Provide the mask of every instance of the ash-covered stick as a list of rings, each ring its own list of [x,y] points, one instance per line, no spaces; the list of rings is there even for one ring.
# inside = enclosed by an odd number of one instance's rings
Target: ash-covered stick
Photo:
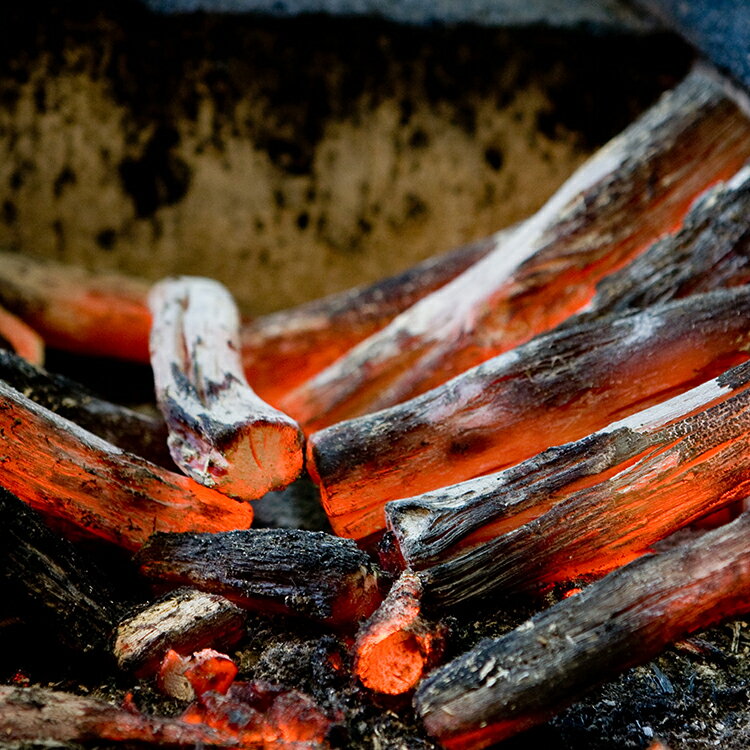
[[[44,341],[35,331],[15,315],[0,307],[0,352],[8,348],[13,351],[20,357],[34,365],[41,365],[44,360]]]
[[[332,426],[309,437],[308,466],[311,475],[320,486],[323,504],[336,533],[360,540],[383,530],[385,502],[426,492],[510,466],[554,445],[576,440],[620,418],[686,390],[725,371],[730,366],[747,359],[750,346],[750,289],[740,288],[699,295],[635,313],[616,314],[540,336],[469,371],[426,394],[386,410]]]
[[[66,645],[82,653],[101,652],[107,648],[116,618],[116,609],[106,586],[99,576],[70,543],[49,529],[41,520],[36,512],[5,489],[0,488],[0,577],[4,578],[9,588],[49,625],[51,634]]]
[[[163,469],[137,456],[127,453],[32,401],[0,381],[0,434],[4,435],[0,447],[0,486],[5,487],[47,517],[58,519],[79,533],[104,539],[132,550],[138,548],[155,531],[215,531],[249,527],[252,520],[252,508],[202,486],[183,476]]]
[[[689,523],[745,497],[750,479],[750,363],[745,363],[684,394],[640,412],[579,441],[550,449],[505,471],[388,505],[388,516],[405,562],[421,571],[426,600],[446,606],[497,593],[531,588],[584,576],[604,574],[646,552],[656,542]]]
[[[161,281],[149,294],[149,304],[154,317],[150,345],[157,400],[169,430],[168,446],[175,463],[195,481],[240,499],[257,499],[270,490],[282,489],[298,477],[303,469],[303,435],[295,421],[259,398],[245,381],[239,354],[239,315],[229,292],[220,284],[209,279],[183,277]]]
[[[560,188],[544,207],[480,261],[445,286],[420,301],[325,370],[281,400],[280,407],[299,420],[308,431],[406,400],[556,325],[585,306],[599,280],[643,252],[655,240],[680,224],[692,201],[710,185],[735,173],[750,156],[750,123],[715,81],[696,71],[643,116],[591,158]]]
[[[146,415],[99,398],[82,385],[63,376],[50,373],[39,367],[34,366],[11,352],[0,350],[0,379],[38,404],[126,451],[137,455],[166,468],[175,468],[167,447],[167,430],[163,419]]]
[[[750,609],[750,514],[745,513],[732,523],[664,553],[641,558],[543,612],[500,639],[486,640],[428,677],[418,688],[414,704],[428,731],[446,747],[464,750],[489,746],[546,719],[576,699],[582,692],[627,668],[649,660],[670,643],[684,635]]]
[[[287,529],[249,529],[244,531],[210,534],[155,534],[140,551],[137,558],[143,575],[155,582],[174,586],[188,585],[225,596],[240,606],[266,612],[292,614],[332,624],[354,622],[369,616],[382,601],[381,588],[383,580],[379,571],[353,542],[322,533]]]

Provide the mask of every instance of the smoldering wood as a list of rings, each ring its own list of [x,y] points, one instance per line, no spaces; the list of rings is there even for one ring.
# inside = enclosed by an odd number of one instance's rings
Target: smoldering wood
[[[149,296],[149,304],[154,317],[150,345],[157,401],[169,431],[168,445],[173,459],[183,472],[199,483],[240,499],[257,499],[269,491],[284,488],[299,476],[303,468],[303,435],[296,422],[258,397],[245,380],[239,353],[239,315],[229,292],[218,282],[200,278],[180,277],[165,280],[154,286]]]
[[[184,588],[170,593],[122,619],[116,628],[113,652],[119,667],[124,670],[136,672],[140,676],[155,672],[169,648],[184,655],[210,647],[223,647],[236,641],[243,633],[245,613],[230,601],[219,595]]]
[[[357,287],[292,308],[247,321],[241,328],[242,364],[248,381],[260,396],[274,404],[286,393],[321,371],[365,338],[386,326],[392,319],[423,297],[446,283],[483,258],[495,246],[496,238],[490,237],[461,247],[451,252],[433,257],[399,274],[366,286]]]
[[[579,441],[555,447],[505,471],[388,506],[388,516],[405,561],[420,570],[427,599],[434,605],[447,606],[504,592],[533,589],[556,582],[603,574],[640,556],[661,539],[696,520],[745,497],[750,479],[750,363],[744,363],[684,394],[640,412]]]
[[[384,582],[381,572],[353,542],[323,533],[288,529],[249,529],[242,531],[208,534],[155,534],[137,555],[142,574],[156,583],[173,586],[188,585],[224,596],[243,607],[264,612],[292,614],[334,624],[356,621],[369,616],[382,601],[381,588]]]
[[[330,427],[309,437],[308,470],[320,487],[322,502],[336,533],[360,540],[382,531],[386,525],[383,510],[387,501],[417,495],[501,469],[533,456],[552,445],[577,440],[618,419],[684,391],[747,359],[750,340],[750,289],[739,288],[698,295],[635,313],[615,314],[540,336],[471,370],[437,388],[403,404]]]
[[[593,295],[596,282],[646,250],[651,243],[681,222],[690,205],[708,186],[735,173],[750,155],[750,123],[714,80],[697,71],[584,164],[539,211],[481,261],[394,319],[391,323],[280,401],[280,406],[311,431],[333,423],[398,403],[447,381],[454,376],[553,327],[585,306]]]
[[[102,741],[140,743],[157,746],[242,747],[239,738],[228,731],[223,731],[198,723],[189,723],[177,718],[166,718],[150,716],[95,699],[37,687],[27,688],[0,686],[0,734],[5,742],[17,741],[40,742],[83,742]]]
[[[447,748],[483,748],[546,719],[577,698],[585,690],[634,665],[648,661],[670,643],[684,635],[750,609],[750,514],[745,513],[734,522],[661,554],[648,555],[616,571],[538,615],[502,638],[485,641],[427,677],[416,691],[415,706],[428,731]]]
[[[2,592],[16,601],[23,600],[26,612],[39,617],[48,625],[50,634],[68,647],[85,654],[96,652],[103,653],[108,646],[116,618],[116,607],[107,586],[98,573],[69,542],[49,529],[42,521],[37,513],[8,491],[0,487],[0,575],[11,590]]]
[[[35,365],[41,365],[44,360],[44,341],[36,332],[17,317],[0,306],[0,350],[9,349],[25,360]]]
[[[0,380],[0,433],[4,438],[0,444],[0,483],[47,518],[58,519],[80,534],[109,541],[131,550],[137,549],[155,531],[215,531],[249,527],[252,520],[252,508],[202,486],[185,477],[161,468],[135,455],[127,453],[32,401]]]
[[[126,451],[138,455],[165,468],[175,468],[167,447],[167,430],[162,418],[144,414],[99,398],[84,386],[66,377],[48,372],[40,367],[36,367],[10,352],[0,350],[0,379],[36,403]]]

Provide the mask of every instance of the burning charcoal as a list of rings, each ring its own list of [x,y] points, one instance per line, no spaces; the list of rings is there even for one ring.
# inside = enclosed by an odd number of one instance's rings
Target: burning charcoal
[[[42,336],[48,345],[75,352],[148,362],[148,341],[151,319],[146,302],[149,285],[144,281],[117,274],[95,274],[80,268],[34,259],[11,253],[0,253],[0,302],[21,318]]]
[[[136,456],[126,453],[35,403],[0,381],[0,431],[5,436],[0,448],[0,484],[46,516],[60,520],[80,533],[104,539],[132,550],[138,548],[155,530],[174,531],[215,531],[248,527],[252,520],[252,508],[247,504],[234,501],[187,478],[160,468]]]
[[[245,613],[222,596],[186,589],[180,589],[165,596],[135,614],[124,619],[118,624],[113,652],[120,667],[144,675],[156,670],[167,651],[171,649],[182,654],[188,654],[213,645],[229,646],[241,637],[245,620]]]
[[[240,606],[265,612],[279,612],[307,617],[331,624],[340,624],[359,620],[369,616],[381,602],[381,573],[352,542],[323,533],[283,529],[252,529],[216,534],[155,534],[140,551],[138,557],[143,574],[154,581],[180,585],[185,584],[226,596]]]
[[[495,250],[445,286],[420,301],[343,357],[280,401],[280,406],[304,425],[307,431],[394,404],[424,392],[458,374],[549,329],[584,307],[593,295],[596,282],[647,249],[652,242],[680,223],[693,200],[712,184],[735,173],[750,156],[750,122],[724,94],[719,84],[697,71],[579,169],[536,215],[498,244]]]
[[[444,634],[440,627],[431,626],[420,616],[422,587],[418,576],[408,571],[403,573],[391,589],[383,603],[367,622],[361,626],[355,645],[356,661],[354,670],[364,686],[376,692],[394,695],[405,693],[414,688],[427,670],[436,663],[442,654]]]
[[[0,379],[35,402],[126,451],[143,457],[150,461],[166,468],[175,468],[166,446],[167,430],[162,419],[148,416],[119,405],[100,399],[81,385],[63,376],[51,374],[40,368],[36,367],[10,352],[0,351]]]
[[[4,577],[13,592],[21,597],[48,622],[52,624],[55,636],[68,646],[83,653],[99,651],[106,647],[111,636],[115,619],[115,608],[106,588],[72,545],[45,526],[34,511],[6,490],[0,488],[0,576]]]
[[[7,346],[19,356],[33,365],[41,365],[44,360],[44,343],[42,339],[35,331],[14,315],[0,307],[0,351]]]
[[[261,400],[246,383],[239,354],[239,317],[231,295],[222,285],[207,279],[185,277],[166,280],[156,285],[149,296],[149,303],[154,316],[150,345],[157,400],[169,430],[169,448],[175,463],[195,481],[241,499],[257,499],[270,490],[281,489],[296,479],[303,469],[303,437],[299,426],[290,418]]]
[[[90,742],[94,740],[140,743],[159,746],[242,747],[240,740],[235,734],[218,730],[200,723],[144,715],[129,708],[121,708],[99,700],[41,688],[24,688],[0,686],[0,734],[4,742],[19,741],[42,742]]]
[[[648,661],[673,640],[750,608],[750,514],[745,514],[730,524],[662,554],[646,556],[606,576],[577,595],[563,600],[499,639],[486,640],[428,677],[418,688],[414,703],[427,729],[447,748],[483,748],[549,718],[587,689],[629,667]]]
[[[646,552],[654,543],[697,519],[746,496],[750,472],[750,363],[745,363],[684,394],[633,415],[579,441],[552,448],[505,471],[388,505],[387,512],[405,563],[421,571],[426,597],[447,606],[502,590],[515,590],[604,573]]]
[[[311,436],[308,454],[310,475],[320,484],[322,502],[335,532],[360,540],[384,530],[383,507],[387,501],[423,493],[515,464],[555,444],[579,439],[615,420],[682,392],[748,358],[750,342],[750,289],[717,290],[632,314],[611,316],[540,336],[459,376],[448,383],[406,403],[333,426]]]
[[[170,649],[166,654],[159,668],[158,683],[161,690],[166,694],[180,700],[194,700],[196,696],[202,696],[209,691],[225,695],[237,675],[238,669],[230,657],[211,649],[204,649],[189,656],[185,657]]]

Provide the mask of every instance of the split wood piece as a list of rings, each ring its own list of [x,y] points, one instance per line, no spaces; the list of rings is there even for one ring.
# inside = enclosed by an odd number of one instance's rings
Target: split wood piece
[[[454,278],[494,249],[496,242],[510,229],[497,235],[462,247],[449,253],[430,258],[402,273],[367,286],[358,287],[289,309],[259,317],[244,324],[241,329],[242,361],[246,376],[255,391],[274,405],[287,393],[325,368],[361,341],[387,325],[392,319],[422,298]]]
[[[505,471],[388,506],[388,516],[405,561],[414,568],[421,568],[426,600],[447,606],[500,591],[515,591],[607,572],[646,552],[655,543],[682,527],[747,496],[750,479],[750,361],[692,390],[625,419],[579,441],[550,449]]]
[[[11,591],[5,594],[13,599],[19,598],[48,624],[51,634],[67,646],[81,653],[101,652],[108,647],[116,617],[114,605],[107,587],[98,575],[70,543],[49,529],[34,511],[8,491],[0,487],[0,578],[4,578]]]
[[[167,651],[171,649],[180,654],[187,655],[210,646],[226,646],[239,640],[244,631],[245,613],[225,598],[221,596],[189,589],[179,589],[150,604],[138,612],[123,619],[117,627],[113,653],[121,669],[135,672],[140,677],[157,671]]]
[[[750,609],[750,514],[745,513],[732,523],[667,552],[640,559],[594,583],[576,596],[567,598],[499,639],[486,640],[429,676],[418,688],[414,704],[426,728],[446,748],[465,750],[485,747],[545,720],[577,698],[585,690],[634,665],[650,660],[670,643],[689,633]]]
[[[390,324],[280,401],[280,405],[309,431],[406,400],[444,382],[458,374],[553,327],[585,306],[594,294],[595,283],[645,250],[652,242],[680,224],[692,201],[710,185],[735,173],[750,156],[750,122],[710,77],[696,71],[638,120],[586,162],[538,212],[480,262],[394,319]]]
[[[229,656],[207,648],[184,657],[172,649],[168,650],[160,665],[157,678],[157,684],[163,693],[179,700],[190,701],[209,692],[225,695],[238,674],[238,668]]]
[[[4,742],[81,742],[102,741],[137,743],[159,746],[212,747],[245,747],[234,732],[218,730],[200,723],[186,721],[176,718],[164,718],[145,715],[128,708],[122,708],[99,700],[41,688],[23,688],[0,686],[0,736]]]
[[[149,284],[144,281],[120,274],[93,273],[81,268],[4,252],[0,256],[0,303],[38,332],[49,346],[84,354],[113,357],[144,362],[148,362],[148,341],[151,319],[146,303]]]
[[[243,531],[211,534],[155,534],[139,552],[138,559],[142,572],[147,578],[163,584],[186,585],[223,595],[240,606],[264,612],[292,614],[334,624],[353,622],[369,617],[381,602],[381,573],[351,540],[341,539],[324,533],[284,529],[251,529]]]
[[[684,391],[747,359],[750,346],[750,289],[740,288],[698,295],[633,314],[614,315],[540,336],[471,370],[440,387],[398,406],[333,426],[310,436],[308,455],[310,476],[320,485],[322,503],[337,534],[360,540],[382,531],[385,526],[383,508],[387,501],[413,496],[507,467],[534,455],[553,445],[579,439],[611,422]]]
[[[6,346],[25,360],[34,365],[41,365],[44,360],[44,341],[33,329],[17,317],[0,306],[0,350]]]
[[[139,457],[125,452],[37,404],[0,381],[0,433],[4,438],[0,444],[0,485],[8,489],[45,516],[58,519],[78,533],[103,539],[135,551],[155,531],[219,531],[248,527],[253,519],[250,504],[236,502],[187,478],[159,467]]]
[[[355,662],[354,671],[364,686],[376,692],[393,695],[400,695],[413,689],[429,669],[437,663],[443,651],[444,641],[444,630],[439,626],[432,625],[421,617],[421,603],[422,587],[419,577],[410,571],[405,571],[394,584],[383,603],[367,622],[361,626],[355,645]]]
[[[13,353],[0,350],[0,379],[33,401],[128,452],[133,453],[166,468],[175,468],[167,448],[167,430],[162,418],[148,416],[119,405],[100,399],[82,385],[65,377],[50,373],[25,361]]]
[[[239,499],[258,499],[270,490],[282,489],[296,479],[303,470],[303,434],[295,421],[260,399],[248,385],[243,373],[239,352],[239,316],[232,297],[222,285],[209,279],[183,277],[165,280],[154,286],[148,298],[153,317],[150,346],[157,401],[169,429],[168,445],[174,462],[195,481]]]

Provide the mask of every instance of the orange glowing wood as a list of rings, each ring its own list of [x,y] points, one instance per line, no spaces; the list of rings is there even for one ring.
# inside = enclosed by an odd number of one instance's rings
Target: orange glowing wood
[[[225,695],[238,673],[238,668],[228,656],[211,649],[203,649],[188,656],[182,656],[171,648],[165,656],[160,666],[157,681],[160,690],[171,697],[181,700],[190,701],[209,692]]]
[[[383,581],[381,572],[353,542],[320,532],[285,529],[250,529],[243,531],[213,534],[155,534],[137,555],[141,573],[156,583],[174,586],[187,585],[224,596],[242,607],[265,612],[291,614],[333,624],[355,622],[370,616],[382,600],[381,588]]]
[[[0,306],[0,349],[5,341],[15,353],[33,365],[41,365],[44,360],[44,342],[38,333],[17,317]]]
[[[169,430],[168,446],[175,463],[195,481],[240,499],[257,499],[270,490],[282,489],[296,479],[303,469],[303,435],[295,421],[259,398],[245,381],[239,354],[239,316],[230,293],[220,284],[209,279],[182,277],[163,281],[153,287],[148,301],[154,317],[150,345],[157,400]]]
[[[42,688],[20,688],[0,686],[0,735],[4,742],[19,743],[25,741],[37,743],[52,742],[83,742],[102,741],[140,743],[158,746],[208,747],[227,748],[253,747],[242,743],[236,733],[218,730],[201,723],[145,715],[95,699]]]
[[[505,471],[390,504],[386,513],[405,563],[420,570],[426,598],[446,606],[503,591],[527,589],[584,576],[601,575],[636,558],[665,536],[747,495],[750,481],[750,361],[685,393],[631,416],[581,440],[550,449]]]
[[[634,665],[648,661],[670,643],[689,633],[750,609],[750,515],[746,513],[732,523],[664,553],[644,557],[608,575],[575,596],[567,598],[499,639],[486,640],[431,675],[417,689],[415,707],[429,733],[450,750],[472,750],[489,746],[546,719],[576,699],[585,690]]]
[[[593,295],[596,282],[645,250],[653,241],[681,222],[692,201],[710,185],[735,173],[750,156],[750,122],[714,81],[697,71],[589,160],[558,191],[539,212],[503,241],[485,258],[393,320],[386,328],[362,342],[341,359],[280,401],[279,405],[310,431],[341,420],[392,405],[426,391],[456,375],[551,328],[585,306]]]
[[[436,664],[443,652],[444,633],[442,628],[430,624],[421,617],[421,603],[422,587],[418,576],[406,570],[398,579],[379,608],[366,623],[361,626],[355,644],[355,673],[365,687],[379,693],[398,695],[412,690],[430,667]]]
[[[137,549],[155,531],[216,531],[248,527],[253,519],[250,504],[236,502],[185,477],[168,471],[134,455],[126,453],[30,400],[0,380],[0,484],[46,516],[61,520],[81,533],[110,541],[129,549]]]
[[[611,422],[688,389],[747,359],[750,346],[750,289],[739,288],[698,295],[633,314],[613,315],[540,336],[467,372],[444,385],[401,405],[332,426],[309,437],[308,470],[320,487],[322,502],[334,529],[340,535],[362,539],[384,530],[383,507],[388,501],[419,494],[510,466],[553,445],[579,439]]]
[[[274,404],[285,394],[329,365],[361,341],[384,327],[395,317],[420,299],[449,281],[480,260],[495,246],[496,238],[489,238],[462,247],[452,252],[431,258],[402,273],[367,286],[358,287],[289,309],[259,317],[244,324],[241,330],[242,360],[246,375],[254,390],[263,398]]]

